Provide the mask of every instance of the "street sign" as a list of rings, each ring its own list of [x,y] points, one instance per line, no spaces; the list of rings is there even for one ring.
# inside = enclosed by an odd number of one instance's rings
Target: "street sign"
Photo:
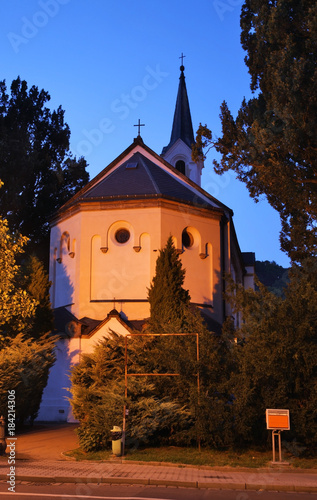
[[[266,419],[267,429],[270,430],[289,430],[290,428],[290,423],[289,410],[287,409],[267,409],[266,412]]]

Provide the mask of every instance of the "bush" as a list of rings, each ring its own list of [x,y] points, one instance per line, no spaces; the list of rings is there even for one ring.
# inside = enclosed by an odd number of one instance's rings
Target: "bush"
[[[81,447],[87,451],[96,451],[110,446],[111,430],[114,425],[122,426],[124,402],[130,410],[127,418],[126,435],[127,441],[137,446],[148,443],[155,444],[161,442],[176,443],[188,441],[185,431],[193,425],[193,418],[188,408],[166,397],[160,398],[156,396],[155,384],[149,382],[146,377],[129,378],[128,397],[126,402],[124,396],[125,391],[124,382],[124,338],[113,333],[110,338],[99,343],[92,354],[83,356],[82,360],[73,370],[71,378],[73,383],[70,391],[72,395],[71,403],[74,415],[80,422],[78,434]],[[140,360],[144,359],[144,346],[150,342],[149,338],[130,341],[128,346],[129,362],[133,369],[139,371],[144,371],[144,366],[140,367]]]
[[[55,342],[55,338],[42,337],[42,339],[37,341],[26,339],[20,334],[13,339],[7,339],[6,345],[0,352],[0,414],[7,415],[8,391],[15,390],[16,418],[17,425],[20,425],[29,419],[33,422],[37,415],[41,400],[43,391],[47,383],[49,370],[55,360],[53,349]]]

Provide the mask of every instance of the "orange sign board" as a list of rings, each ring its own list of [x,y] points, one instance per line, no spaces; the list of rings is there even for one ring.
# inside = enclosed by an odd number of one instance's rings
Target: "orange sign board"
[[[289,410],[283,409],[267,409],[266,412],[266,419],[267,429],[278,430],[288,430],[290,429],[290,425]]]

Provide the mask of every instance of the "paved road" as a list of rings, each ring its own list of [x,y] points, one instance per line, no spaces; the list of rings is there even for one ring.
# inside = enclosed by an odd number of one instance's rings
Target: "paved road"
[[[17,454],[17,459],[33,459],[37,460],[41,459],[56,460],[62,460],[61,453],[68,450],[74,449],[79,447],[78,439],[75,430],[79,425],[74,424],[38,424],[31,428],[27,428],[22,432],[17,435],[17,446],[16,450]]]
[[[28,485],[22,484],[17,485],[17,493],[5,493],[4,484],[0,482],[0,500],[97,500],[101,499],[106,500],[315,500],[317,494],[303,493],[294,493],[265,491],[213,490],[181,488],[171,487],[156,487],[136,485],[102,485],[98,484],[80,485],[73,485],[69,484],[49,485],[32,484]]]

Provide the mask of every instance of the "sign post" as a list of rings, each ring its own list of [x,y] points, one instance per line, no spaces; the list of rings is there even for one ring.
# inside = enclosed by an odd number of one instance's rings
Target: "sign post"
[[[282,464],[281,443],[281,431],[286,430],[290,430],[290,423],[289,410],[285,409],[266,409],[266,419],[267,429],[272,431],[272,444],[273,460],[273,464],[276,463]],[[276,435],[278,438],[279,456],[279,460],[280,461],[276,462],[275,444],[275,439]]]

